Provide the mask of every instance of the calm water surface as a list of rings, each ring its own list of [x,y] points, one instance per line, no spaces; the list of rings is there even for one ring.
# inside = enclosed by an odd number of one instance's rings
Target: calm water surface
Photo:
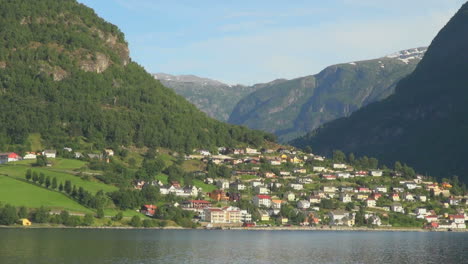
[[[468,263],[468,233],[430,232],[396,232],[298,231],[233,231],[219,230],[215,231],[199,230],[89,230],[67,229],[0,229],[0,264],[18,263],[83,263],[87,264],[96,263],[258,263],[410,263]]]

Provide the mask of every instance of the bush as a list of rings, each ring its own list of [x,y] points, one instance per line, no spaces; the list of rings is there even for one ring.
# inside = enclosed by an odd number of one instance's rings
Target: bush
[[[140,217],[136,216],[133,216],[130,222],[130,225],[134,227],[141,227],[141,221]]]

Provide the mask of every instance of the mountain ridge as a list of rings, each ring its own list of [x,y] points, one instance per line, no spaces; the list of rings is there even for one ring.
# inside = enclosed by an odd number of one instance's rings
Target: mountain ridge
[[[397,82],[413,70],[427,48],[421,47],[401,51],[391,55],[381,57],[376,59],[343,63],[329,66],[317,74],[288,80],[283,80],[265,85],[240,100],[234,109],[228,121],[234,124],[242,125],[276,134],[283,143],[312,130],[329,121],[348,115],[363,106],[375,101],[381,100],[392,94]]]

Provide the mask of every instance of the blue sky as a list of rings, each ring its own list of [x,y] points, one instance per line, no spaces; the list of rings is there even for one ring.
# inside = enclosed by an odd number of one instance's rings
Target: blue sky
[[[292,1],[268,0],[238,0],[234,1],[212,0],[174,0],[170,1],[148,0],[78,0],[82,3],[94,9],[97,14],[116,25],[124,32],[129,43],[133,60],[144,66],[147,71],[153,73],[161,72],[173,74],[193,74],[218,80],[233,84],[251,84],[269,81],[280,78],[293,78],[317,73],[325,67],[334,64],[380,57],[404,49],[429,45],[432,39],[454,14],[466,0],[296,0]]]

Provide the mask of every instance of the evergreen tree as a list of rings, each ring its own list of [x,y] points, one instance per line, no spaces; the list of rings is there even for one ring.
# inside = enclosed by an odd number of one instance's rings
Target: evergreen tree
[[[57,179],[55,176],[52,181],[52,186],[51,184],[52,189],[57,189]]]
[[[141,227],[141,221],[140,217],[135,215],[135,216],[132,217],[130,223],[131,226],[136,227]]]
[[[60,192],[64,191],[64,186],[62,182],[61,182],[59,186],[59,190]]]
[[[28,218],[28,211],[26,207],[22,206],[19,209],[18,213],[18,217],[21,218]]]
[[[32,176],[32,172],[31,169],[28,169],[26,173],[25,177],[27,181],[31,180]]]
[[[100,209],[97,209],[96,217],[100,219],[104,218],[105,214],[104,216],[104,210],[102,208],[98,208]]]
[[[32,179],[34,183],[38,183],[37,182],[39,179],[37,172],[34,171],[32,175]]]
[[[64,189],[67,194],[71,194],[72,190],[72,185],[70,180],[66,180],[65,183]]]
[[[11,225],[17,222],[18,220],[18,215],[15,207],[10,205],[11,204],[8,204],[4,206],[6,207],[0,208],[0,224],[5,225]]]
[[[39,180],[38,181],[40,185],[43,185],[45,181],[45,177],[44,173],[40,173]]]
[[[50,175],[49,177],[48,175],[45,181],[45,184],[46,188],[49,188],[51,185]]]

